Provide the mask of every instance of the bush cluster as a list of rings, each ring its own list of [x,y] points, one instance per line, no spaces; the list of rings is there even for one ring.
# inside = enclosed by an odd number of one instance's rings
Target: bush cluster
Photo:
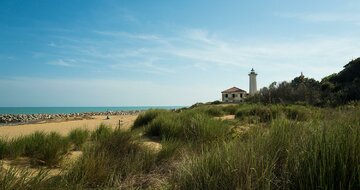
[[[68,136],[70,141],[74,144],[75,147],[74,148],[75,150],[79,150],[81,149],[83,144],[89,139],[90,135],[90,131],[86,129],[75,129],[71,131]]]
[[[173,188],[184,189],[312,189],[316,188],[331,189],[358,189],[360,186],[360,157],[360,141],[360,133],[359,120],[355,115],[360,113],[358,110],[356,113],[351,113],[350,117],[343,113],[321,124],[315,123],[307,124],[284,119],[277,119],[273,121],[270,128],[266,129],[252,128],[248,137],[245,141],[240,139],[229,143],[222,143],[210,150],[200,155],[196,155],[186,158],[176,172],[172,179]]]
[[[181,113],[175,113],[171,114],[161,115],[154,119],[145,130],[145,134],[149,136],[158,136],[162,139],[173,139],[183,141],[188,141],[209,142],[219,140],[224,140],[230,128],[223,122],[217,119],[215,119],[201,112],[193,111],[185,111]]]
[[[10,140],[9,142],[1,141],[0,146],[0,157],[5,158],[15,158],[20,156],[24,156],[29,157],[33,160],[35,164],[38,164],[52,166],[58,164],[62,157],[67,153],[70,146],[69,140],[65,137],[53,132],[48,134],[41,132],[36,132],[30,135],[16,138]]]
[[[291,106],[273,105],[266,105],[268,106],[260,105],[257,105],[253,106],[245,106],[237,110],[235,117],[240,120],[244,120],[252,122],[256,121],[257,122],[266,122],[268,123],[272,121],[277,118],[285,118],[290,120],[305,121],[309,119],[311,115],[311,114],[315,112],[315,110],[304,106],[295,105]]]
[[[216,118],[205,112],[209,107],[198,106],[192,109],[185,109],[180,112],[163,111],[151,117],[136,131],[123,131],[102,125],[90,135],[83,131],[72,131],[67,138],[54,133],[50,134],[38,133],[5,141],[0,141],[0,157],[5,158],[11,155],[31,156],[38,159],[40,155],[46,155],[46,149],[49,154],[58,155],[56,150],[68,150],[68,146],[55,145],[54,142],[66,141],[80,147],[86,140],[90,141],[87,145],[82,147],[83,154],[78,161],[60,175],[45,178],[46,173],[33,174],[27,171],[13,170],[0,173],[0,189],[76,189],[265,189],[360,189],[360,117],[360,107],[356,105],[344,106],[337,109],[320,109],[297,105],[286,106],[282,105],[265,106],[243,104],[245,105],[218,106],[214,109],[221,109],[225,114],[236,111],[236,120],[229,122]],[[137,131],[143,131],[148,137],[159,136],[162,149],[157,151],[144,146],[143,141],[149,140],[138,135]],[[249,119],[267,123],[248,125]],[[238,136],[230,135],[237,129],[245,130]],[[52,145],[52,149],[42,144]],[[46,156],[41,157],[46,161]]]
[[[140,114],[136,119],[133,124],[132,129],[133,129],[137,128],[142,127],[148,124],[153,120],[159,115],[164,114],[169,111],[157,109],[152,109]]]
[[[129,176],[149,172],[151,168],[155,166],[156,154],[150,152],[144,149],[135,139],[132,133],[122,131],[117,129],[108,134],[107,138],[99,139],[94,147],[86,149],[83,156],[65,176],[64,181],[72,186],[80,183],[82,187],[90,188],[111,187],[121,187],[124,179]]]

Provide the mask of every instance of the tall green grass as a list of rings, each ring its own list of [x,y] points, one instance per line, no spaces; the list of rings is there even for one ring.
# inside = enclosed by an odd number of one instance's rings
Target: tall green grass
[[[130,176],[149,172],[154,165],[156,160],[156,155],[146,150],[136,141],[134,136],[130,132],[126,132],[118,130],[115,130],[105,138],[100,139],[96,145],[90,148],[86,149],[83,156],[66,175],[64,180],[65,180],[67,184],[73,184],[71,185],[80,184],[86,188],[120,187],[123,182]]]
[[[91,133],[91,139],[95,141],[100,141],[107,138],[112,134],[113,130],[111,127],[106,125],[102,123],[96,130]]]
[[[26,156],[32,159],[33,163],[36,164],[51,166],[57,165],[64,155],[68,152],[70,144],[67,138],[53,132],[48,134],[41,132],[36,132],[30,135],[18,137],[10,140],[10,141],[2,143],[3,150],[2,157],[4,158],[8,158],[12,159],[16,158],[20,156]]]
[[[8,170],[0,171],[0,189],[5,190],[18,190],[39,189],[49,189],[53,188],[48,184],[48,179],[49,171],[47,170],[40,170],[39,172],[35,172],[28,169],[23,169],[12,167],[11,166]]]
[[[132,129],[135,129],[144,126],[148,124],[153,120],[159,115],[165,114],[165,113],[169,112],[169,111],[157,109],[150,109],[145,112],[140,114],[136,119],[133,124]]]
[[[245,106],[243,105],[230,105],[226,106],[223,106],[222,109],[225,114],[231,115],[235,115],[237,111],[240,107]]]
[[[234,115],[237,119],[251,123],[269,123],[273,120],[279,118],[283,118],[291,120],[302,121],[310,120],[311,116],[316,116],[317,112],[316,112],[315,108],[311,108],[303,106],[295,105],[288,106],[280,105],[266,105],[268,106],[260,105],[248,105],[239,108]]]
[[[0,138],[0,159],[3,159],[6,155],[7,148],[7,144],[6,141]]]
[[[40,164],[44,164],[50,166],[56,165],[68,151],[70,146],[68,139],[54,132],[47,134],[41,132],[37,132],[29,136],[24,137],[24,139],[20,139],[25,145],[24,155],[34,159]]]
[[[171,139],[183,141],[202,142],[208,142],[225,140],[229,131],[229,127],[223,122],[221,120],[215,119],[201,112],[191,111],[183,111],[185,112],[162,115],[158,116],[155,120],[153,120],[145,130],[145,134],[149,136],[158,136],[162,139]]]
[[[0,172],[0,188],[15,189],[17,182],[19,189],[46,189],[50,187],[57,189],[240,189],[360,189],[360,106],[346,106],[333,109],[319,109],[311,107],[301,106],[271,105],[267,106],[243,104],[245,105],[217,106],[214,110],[220,109],[223,114],[236,113],[236,121],[224,121],[214,118],[215,114],[207,112],[211,107],[198,106],[193,109],[185,109],[180,112],[159,111],[155,114],[144,112],[137,131],[123,131],[102,125],[90,135],[90,139],[85,138],[82,132],[74,132],[74,137],[60,137],[56,135],[39,133],[6,141],[0,141],[0,154],[3,146],[5,157],[23,155],[34,157],[38,155],[38,149],[48,149],[43,144],[49,144],[47,138],[59,142],[63,138],[74,143],[78,140],[79,147],[86,140],[92,141],[87,145],[83,147],[83,155],[78,161],[59,176],[51,177],[47,179],[39,177],[33,178],[25,171],[21,171],[8,173]],[[145,135],[152,137],[159,136],[162,147],[160,151],[152,151],[142,144],[142,137],[137,134],[139,129],[144,131]],[[61,150],[60,146],[50,144],[55,150]],[[245,130],[238,134],[233,135],[237,129]],[[10,147],[14,147],[16,151],[9,153]],[[47,151],[53,155],[57,151]]]
[[[360,110],[352,110],[352,113],[337,112],[337,116],[324,122],[315,117],[309,122],[302,122],[292,121],[285,118],[276,119],[272,121],[270,127],[266,129],[258,127],[252,128],[249,135],[245,140],[241,139],[228,143],[221,143],[200,155],[190,156],[184,160],[172,179],[173,188],[184,189],[318,189],[358,189],[360,185],[360,125],[358,115]]]
[[[79,129],[79,128],[71,131],[68,136],[69,140],[75,145],[74,149],[76,150],[80,150],[81,149],[83,144],[89,139],[90,135],[90,131],[86,129]]]

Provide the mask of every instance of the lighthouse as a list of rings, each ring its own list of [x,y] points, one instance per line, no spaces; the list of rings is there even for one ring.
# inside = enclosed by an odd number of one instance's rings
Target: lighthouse
[[[249,93],[250,95],[254,95],[257,91],[257,84],[256,80],[257,72],[256,74],[253,68],[252,68],[251,72],[249,74]]]

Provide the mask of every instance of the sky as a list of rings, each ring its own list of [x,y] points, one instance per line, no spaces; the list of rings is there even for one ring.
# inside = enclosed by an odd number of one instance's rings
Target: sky
[[[45,106],[155,106],[176,105],[185,106],[200,102],[219,100],[223,90],[235,86],[248,91],[249,85],[249,72],[253,67],[258,74],[257,79],[258,88],[266,86],[273,82],[289,81],[303,72],[305,76],[319,80],[328,75],[340,71],[345,64],[360,55],[360,0],[228,0],[224,1],[216,0],[89,0],[0,0],[0,107]]]

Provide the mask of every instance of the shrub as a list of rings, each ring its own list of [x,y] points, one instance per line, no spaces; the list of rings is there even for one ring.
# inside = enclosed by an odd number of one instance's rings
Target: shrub
[[[42,132],[36,132],[30,135],[18,138],[18,140],[23,142],[25,146],[25,150],[24,155],[30,157],[35,155],[39,155],[41,153],[38,151],[43,151],[39,149],[42,148],[44,148],[46,141],[46,134]]]
[[[5,141],[2,139],[0,139],[0,159],[3,159],[6,155],[7,147],[8,149],[7,145],[6,141]]]
[[[44,164],[50,166],[56,165],[68,151],[69,147],[69,142],[67,138],[63,137],[57,133],[53,132],[49,134],[45,134],[40,132],[37,132],[29,136],[24,137],[25,149],[25,156],[28,156],[34,159],[37,163]]]
[[[53,132],[49,134],[47,134],[40,132],[34,132],[36,133],[26,136],[24,136],[12,139],[8,144],[6,152],[6,157],[13,158],[20,156],[27,156],[33,159],[34,163],[38,164],[42,164],[50,166],[56,165],[61,159],[68,151],[69,147],[69,142],[67,138],[63,137],[58,134]]]
[[[228,131],[227,125],[223,122],[219,120],[211,118],[211,117],[203,113],[196,111],[187,111],[179,114],[163,115],[158,116],[154,121],[150,123],[148,128],[146,128],[145,133],[150,136],[158,136],[162,139],[170,139],[184,141],[189,141],[208,142],[225,139]]]
[[[98,188],[106,184],[110,180],[110,176],[115,172],[115,168],[112,165],[111,159],[108,156],[106,152],[102,151],[99,152],[95,151],[86,151],[82,156],[65,175],[63,180],[65,184],[72,186],[78,185],[83,188],[85,187],[90,188]]]
[[[161,142],[162,147],[158,154],[157,155],[157,163],[161,162],[166,161],[174,157],[174,156],[178,156],[183,145],[181,142],[173,140],[167,140]]]
[[[222,107],[223,112],[225,112],[227,114],[231,115],[235,115],[239,107],[240,106],[234,105],[228,105],[230,106],[226,106]]]
[[[75,146],[75,150],[80,150],[82,146],[88,139],[90,135],[90,134],[89,130],[85,129],[74,129],[69,133],[68,137],[70,140]]]
[[[244,107],[246,108],[241,108],[236,111],[235,117],[236,119],[250,123],[259,123],[260,121],[260,117],[254,113],[256,112],[252,111],[256,108],[253,107]]]
[[[209,107],[205,109],[205,113],[211,116],[218,117],[220,117],[224,115],[224,113],[221,107],[217,106],[212,106],[210,107]]]
[[[222,104],[222,102],[218,100],[214,101],[209,103],[212,105],[217,105]]]
[[[247,115],[248,115],[248,111],[243,109],[240,109],[236,111],[235,118],[240,120],[244,120]]]
[[[246,120],[250,122],[250,123],[257,122],[263,122],[268,123],[272,121],[274,119],[278,117],[282,114],[282,111],[279,106],[268,106],[254,105],[256,106],[251,106],[243,107],[237,110],[235,117],[236,118],[240,120]]]
[[[312,189],[316,188],[325,189],[358,189],[360,185],[360,155],[360,126],[359,111],[348,112],[339,112],[332,118],[326,121],[306,123],[288,120],[283,118],[273,120],[270,128],[251,128],[246,140],[239,139],[233,142],[219,144],[208,151],[204,151],[201,155],[188,156],[179,166],[171,180],[172,188],[183,189]]]
[[[337,113],[333,118],[328,120],[317,126],[318,128],[308,134],[308,140],[303,144],[301,158],[299,154],[289,154],[289,160],[291,160],[289,167],[290,181],[293,181],[293,186],[302,189],[310,189],[313,187],[322,187],[325,189],[358,189],[360,185],[360,156],[357,152],[360,152],[360,123],[358,117],[359,111],[355,113],[353,109],[353,113]]]
[[[272,112],[270,108],[263,106],[259,106],[254,108],[249,111],[249,115],[256,116],[258,116],[260,120],[260,122],[268,122],[272,120],[273,116],[272,117]]]
[[[0,171],[0,189],[8,190],[29,189],[51,189],[51,187],[47,185],[49,172],[48,170],[41,170],[38,172],[31,171],[30,169],[23,169],[12,167],[11,167],[5,171],[1,171],[1,168]]]
[[[197,107],[196,107],[192,109],[192,111],[205,113],[206,114],[210,116],[217,117],[223,116],[224,114],[223,110],[221,106],[209,105],[202,105]]]
[[[183,189],[210,189],[208,190],[217,189],[270,189],[270,184],[272,178],[270,169],[266,160],[263,156],[254,154],[248,146],[243,146],[243,144],[231,144],[217,145],[210,150],[202,153],[201,155],[196,155],[185,159],[173,176],[171,180],[172,188]],[[257,155],[256,159],[253,158]]]
[[[145,112],[140,114],[136,119],[133,124],[132,129],[138,128],[144,126],[148,124],[153,120],[159,115],[167,112],[169,111],[157,109],[150,109]]]
[[[285,113],[287,118],[293,120],[304,121],[308,120],[311,114],[311,110],[306,108],[302,106],[287,106],[289,107],[285,107],[284,110]]]
[[[108,138],[112,133],[113,131],[110,127],[105,125],[106,124],[100,124],[100,125],[96,130],[92,132],[91,137],[91,139],[96,141]]]
[[[141,147],[131,133],[118,130],[115,131],[105,138],[98,141],[96,146],[86,149],[83,156],[65,176],[64,179],[66,183],[74,185],[79,183],[84,188],[99,188],[118,187],[122,185],[124,180],[134,175],[145,173],[149,172],[154,165],[155,167],[156,155],[145,150]]]
[[[17,137],[19,138],[14,138],[10,140],[7,144],[6,157],[13,159],[18,157],[24,155],[25,151],[26,142],[25,141],[24,137]]]
[[[112,133],[108,136],[108,137],[101,140],[97,149],[106,151],[107,152],[116,157],[120,157],[132,151],[138,151],[141,149],[138,143],[134,143],[135,139],[130,132],[125,132],[120,130],[116,130]]]

